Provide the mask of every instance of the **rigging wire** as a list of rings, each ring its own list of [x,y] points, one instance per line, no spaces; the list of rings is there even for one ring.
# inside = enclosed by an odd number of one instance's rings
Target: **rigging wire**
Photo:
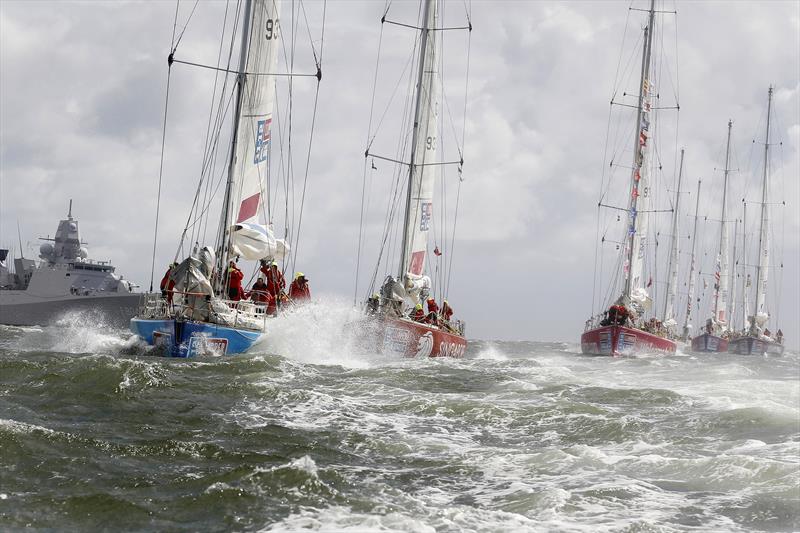
[[[307,186],[311,155],[311,151],[314,137],[314,129],[317,111],[318,98],[321,79],[321,73],[318,79],[315,93],[310,130],[308,148],[299,211],[299,216],[296,230],[295,243],[292,265],[292,271],[296,270],[295,269],[300,240],[300,236]],[[321,67],[324,38],[324,27],[326,12],[327,0],[323,1],[323,16],[321,42],[319,60],[314,51],[314,57],[318,72],[321,72]]]
[[[371,98],[366,144],[367,144],[363,166],[362,177],[361,203],[359,221],[359,229],[356,260],[356,270],[353,305],[356,305],[358,294],[358,284],[360,272],[360,265],[364,228],[365,202],[365,196],[367,176],[367,161],[369,149],[375,100],[377,89],[377,83],[384,27],[382,22],[380,32],[375,64],[373,80],[373,88]],[[384,14],[384,19],[388,9]]]
[[[152,253],[149,292],[153,293],[154,269],[158,232],[158,228],[160,209],[160,201],[162,185],[164,152],[168,112],[169,96],[172,60],[175,50],[175,35],[176,31],[179,5],[179,0],[176,4],[176,8],[171,39],[170,52],[168,60],[168,69],[164,110],[162,126],[162,135],[157,197],[156,214],[154,228],[153,249]]]

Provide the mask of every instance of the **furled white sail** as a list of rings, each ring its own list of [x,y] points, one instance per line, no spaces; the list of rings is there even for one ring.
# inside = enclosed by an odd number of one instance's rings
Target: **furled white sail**
[[[689,282],[686,312],[684,323],[683,334],[684,338],[688,338],[692,314],[695,289],[695,257],[697,234],[697,224],[699,212],[699,206],[701,185],[701,181],[698,180],[696,203],[693,227],[691,253],[690,259]]]
[[[642,293],[637,289],[645,289],[645,282],[643,278],[643,272],[648,226],[648,212],[650,208],[651,189],[650,180],[650,155],[652,143],[650,121],[652,88],[647,78],[643,78],[641,90],[641,108],[633,170],[629,216],[631,223],[629,228],[628,253],[629,262],[628,267],[626,289],[628,300],[635,293]]]
[[[290,250],[289,246],[283,239],[276,239],[271,229],[261,224],[249,223],[238,223],[233,226],[231,237],[231,248],[233,254],[247,260],[257,260],[264,259],[283,260]]]
[[[434,183],[439,172],[437,152],[438,140],[438,117],[440,109],[440,94],[438,64],[438,32],[433,30],[437,25],[438,14],[437,1],[428,0],[424,9],[421,42],[422,50],[420,62],[414,125],[414,133],[410,171],[403,253],[400,276],[419,280],[424,273],[427,248],[427,238],[432,224]]]
[[[232,212],[230,224],[257,222],[263,198],[264,183],[269,167],[273,106],[275,95],[275,79],[273,75],[277,70],[280,25],[279,18],[280,0],[252,0],[252,16],[248,38],[242,52],[246,57],[239,113],[238,129],[236,138],[235,157],[231,174],[232,184],[230,205]]]
[[[727,195],[729,168],[730,142],[730,135],[733,122],[729,121],[728,126],[728,136],[726,150],[726,158],[724,176],[722,204],[721,225],[720,245],[715,276],[715,290],[716,294],[714,308],[714,321],[723,329],[727,329],[728,325],[728,317],[726,314],[728,305],[729,287],[729,235],[727,219]]]

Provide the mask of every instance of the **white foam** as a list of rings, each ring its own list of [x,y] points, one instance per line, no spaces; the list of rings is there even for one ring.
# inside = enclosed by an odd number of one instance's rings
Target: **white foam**
[[[322,297],[304,305],[290,308],[276,318],[267,322],[267,334],[263,342],[256,347],[259,351],[277,354],[296,361],[315,364],[332,364],[355,368],[364,368],[382,359],[376,355],[361,355],[354,345],[354,340],[347,332],[347,324],[363,316],[360,311],[344,301],[339,299]]]

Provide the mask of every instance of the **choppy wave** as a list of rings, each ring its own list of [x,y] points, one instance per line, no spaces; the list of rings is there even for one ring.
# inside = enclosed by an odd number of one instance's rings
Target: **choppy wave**
[[[796,352],[780,358],[750,358],[732,355],[651,357],[615,359],[581,357],[571,343],[474,341],[465,360],[391,359],[355,350],[344,333],[350,307],[336,303],[304,307],[273,322],[268,340],[250,355],[185,361],[157,358],[126,331],[98,327],[80,316],[48,329],[0,327],[0,508],[5,529],[93,530],[98,529],[168,530],[364,531],[791,531],[800,529],[800,363]]]

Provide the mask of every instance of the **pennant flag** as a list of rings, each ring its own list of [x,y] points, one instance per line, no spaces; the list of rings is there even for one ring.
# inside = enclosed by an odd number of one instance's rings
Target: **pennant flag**
[[[650,277],[646,286],[648,288],[652,285],[653,281],[652,277]]]
[[[434,251],[433,251],[436,257],[441,256],[442,254],[439,249],[438,246],[435,246]]]

